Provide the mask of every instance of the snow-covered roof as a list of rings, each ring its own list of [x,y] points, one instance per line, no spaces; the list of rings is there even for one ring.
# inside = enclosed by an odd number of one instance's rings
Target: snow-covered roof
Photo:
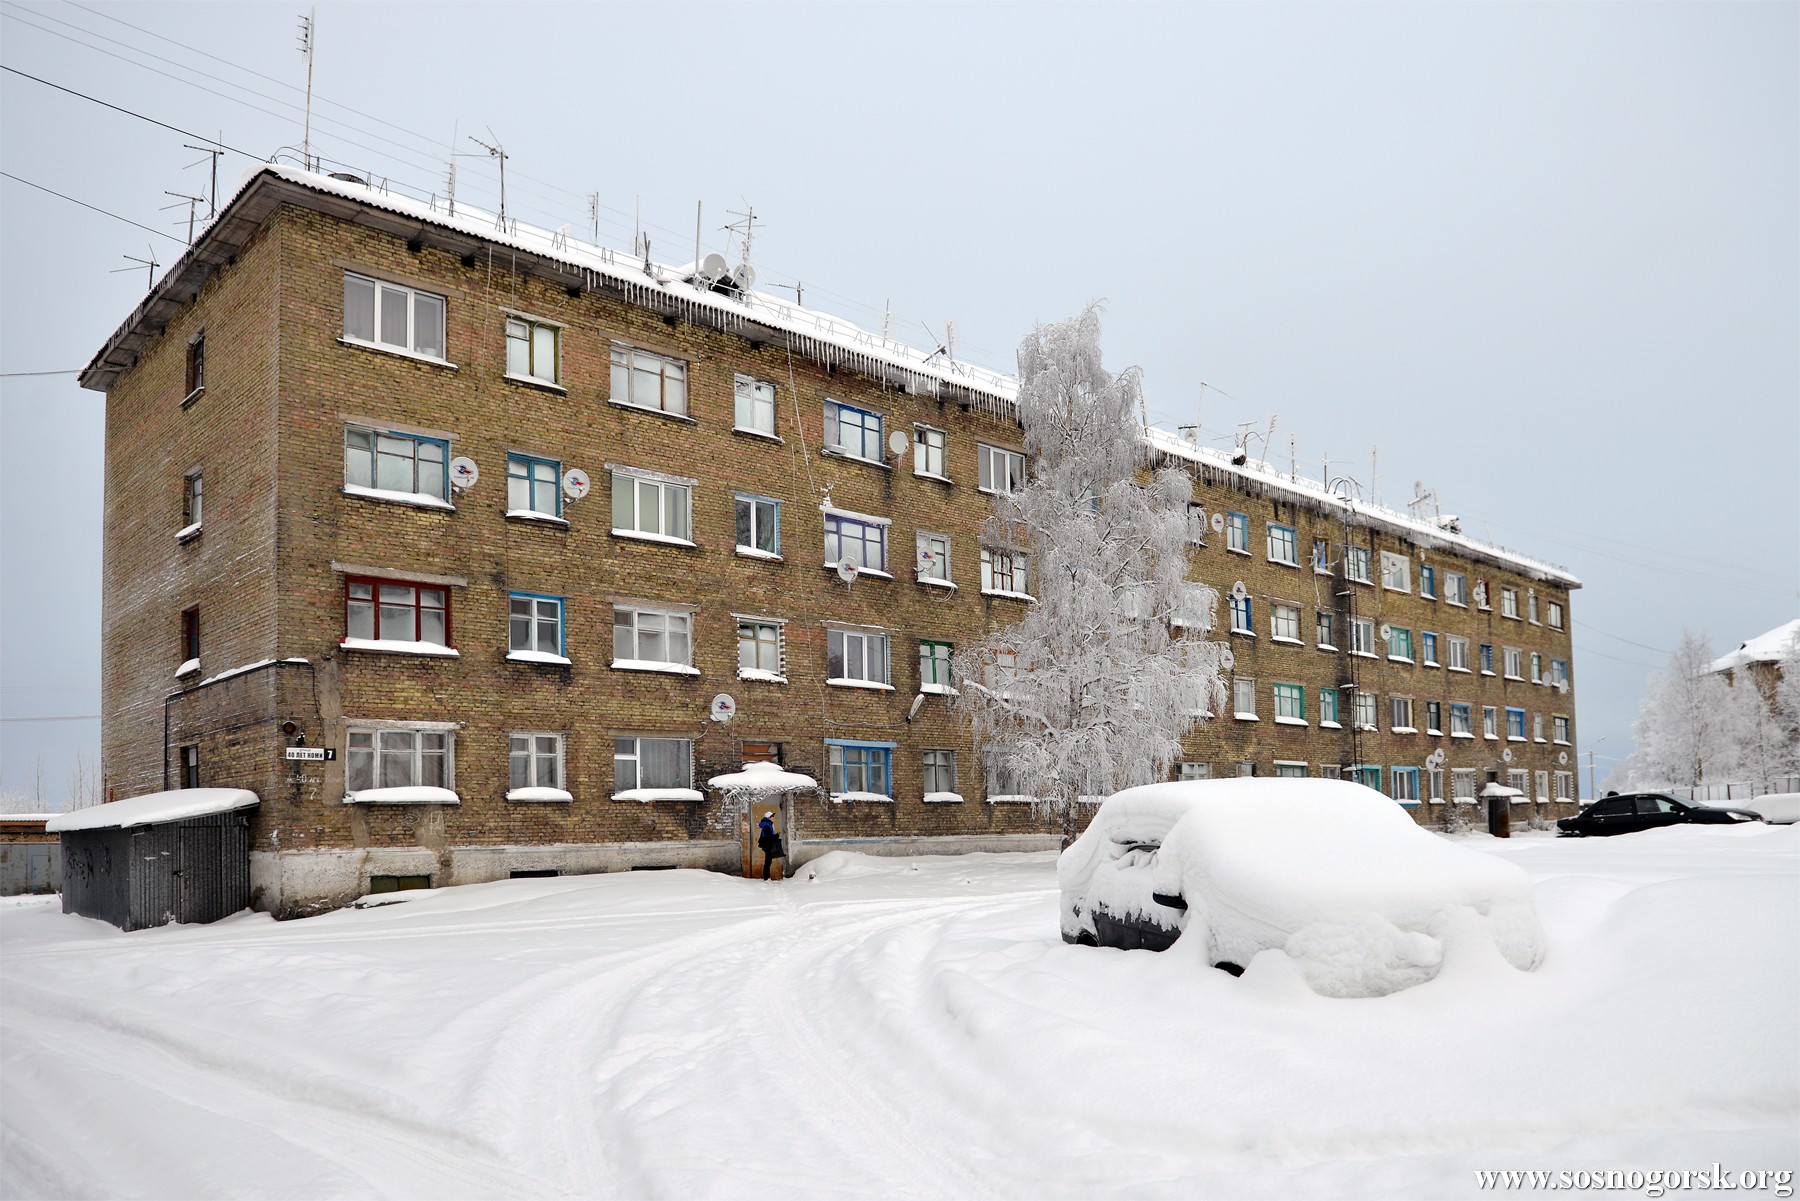
[[[1797,618],[1742,643],[1733,651],[1713,661],[1710,672],[1723,672],[1752,663],[1778,662],[1786,655],[1800,634],[1800,618]]]
[[[759,340],[775,335],[797,355],[831,366],[841,366],[933,396],[949,388],[973,406],[998,417],[1011,417],[1019,386],[1016,377],[951,358],[937,347],[927,352],[830,314],[756,290],[720,292],[700,281],[689,282],[690,267],[670,266],[573,237],[567,230],[549,231],[441,199],[419,200],[380,186],[266,162],[251,167],[218,218],[163,278],[79,376],[84,387],[106,390],[129,367],[175,314],[281,202],[292,202],[308,193],[318,210],[471,254],[480,246],[509,248],[514,254],[508,265],[535,271],[569,286],[620,293],[626,302]],[[1283,475],[1261,461],[1234,464],[1229,456],[1148,427],[1145,438],[1154,449],[1170,457],[1233,474],[1289,498],[1339,512],[1359,524],[1387,528],[1424,546],[1440,546],[1570,588],[1580,588],[1580,580],[1554,565],[1475,540],[1395,510],[1334,494],[1324,484]]]
[[[812,790],[818,787],[816,780],[806,775],[787,771],[777,764],[765,762],[752,762],[744,765],[741,771],[712,777],[708,782],[710,787],[726,791],[736,790],[763,793],[777,793],[795,790]]]
[[[56,833],[105,828],[126,828],[220,814],[260,804],[258,795],[248,790],[224,788],[194,788],[153,793],[55,815],[46,825],[47,831]]]

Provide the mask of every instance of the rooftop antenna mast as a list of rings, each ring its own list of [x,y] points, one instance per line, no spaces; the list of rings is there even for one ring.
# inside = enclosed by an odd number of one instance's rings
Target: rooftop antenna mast
[[[725,231],[741,233],[742,241],[740,260],[741,265],[750,265],[756,215],[754,209],[746,199],[746,211],[728,210],[728,215],[741,219],[724,227]]]
[[[1415,480],[1415,496],[1407,505],[1409,512],[1416,518],[1423,520],[1429,506],[1432,520],[1436,522],[1441,516],[1438,496],[1435,489],[1426,489],[1421,481]]]
[[[588,193],[588,212],[593,245],[598,246],[600,239],[600,196],[598,192]]]
[[[215,217],[217,210],[216,205],[218,185],[218,162],[224,152],[221,146],[206,146],[184,143],[184,148],[200,151],[210,157],[211,171],[208,199],[209,208],[208,217],[209,222]],[[190,167],[199,165],[202,160],[196,160]]]
[[[316,9],[309,9],[308,14],[300,19],[299,34],[299,49],[306,61],[307,73],[305,117],[303,140],[303,163],[307,170],[315,170],[310,150],[310,116],[313,70],[315,50]]]
[[[176,198],[176,203],[168,206],[162,206],[163,211],[179,207],[180,203],[185,201],[188,205],[189,211],[187,220],[188,228],[187,242],[191,246],[193,242],[194,228],[197,205],[204,202],[204,198],[172,192],[165,190],[165,194]]]
[[[141,259],[128,255],[121,256],[134,264],[142,265],[147,268],[148,274],[146,290],[149,291],[154,285],[155,271],[160,264],[155,260],[153,247],[147,247],[148,259]],[[135,271],[137,266],[110,270],[109,273],[119,273]]]
[[[497,227],[503,227],[506,220],[505,163],[509,156],[489,126],[487,131],[493,140],[491,144],[483,141],[473,135],[468,135],[472,141],[486,150],[489,155],[497,160],[499,165],[499,179],[500,191]]]

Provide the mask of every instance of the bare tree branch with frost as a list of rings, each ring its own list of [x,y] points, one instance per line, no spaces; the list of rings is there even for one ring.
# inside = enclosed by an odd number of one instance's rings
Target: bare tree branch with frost
[[[1763,787],[1796,767],[1795,747],[1778,694],[1772,707],[1745,667],[1736,670],[1733,683],[1711,669],[1714,656],[1704,637],[1685,630],[1679,645],[1671,655],[1666,670],[1650,677],[1633,731],[1636,748],[1619,769],[1620,786],[1628,789],[1666,787],[1690,788],[1707,784],[1744,783]]]
[[[1224,644],[1203,640],[1213,627],[1217,592],[1188,580],[1190,476],[1170,467],[1139,480],[1152,464],[1142,433],[1142,384],[1135,368],[1114,376],[1102,367],[1098,309],[1092,306],[1076,318],[1036,330],[1020,347],[1018,412],[1032,469],[1017,489],[1000,495],[983,531],[987,548],[1024,558],[1026,585],[1036,599],[1020,620],[958,650],[954,670],[960,692],[954,703],[972,723],[976,744],[990,755],[995,774],[1062,818],[1066,841],[1075,836],[1080,798],[1166,778],[1188,730],[1225,703]]]

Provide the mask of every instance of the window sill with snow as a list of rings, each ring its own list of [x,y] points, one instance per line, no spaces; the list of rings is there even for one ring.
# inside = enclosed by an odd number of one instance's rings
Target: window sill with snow
[[[636,788],[613,793],[611,799],[620,802],[648,803],[657,802],[699,802],[705,798],[699,790],[688,788]]]
[[[345,483],[341,490],[343,495],[378,502],[404,505],[417,508],[455,512],[455,506],[448,501],[426,494],[375,488]]]
[[[684,675],[698,677],[701,673],[699,668],[689,665],[658,661],[634,660],[621,660],[615,659],[608,665],[615,670]]]
[[[506,661],[533,664],[571,666],[571,660],[564,655],[525,650],[511,650],[506,655]]]
[[[565,803],[574,801],[571,793],[561,789],[542,787],[526,787],[509,790],[505,796],[506,801],[514,803]]]
[[[460,805],[460,797],[454,790],[430,786],[400,786],[358,790],[345,794],[344,803],[349,804],[402,805],[408,804],[425,805]]]
[[[459,658],[461,653],[455,648],[431,642],[369,639],[346,637],[339,642],[341,649],[394,654],[402,654],[432,657]]]

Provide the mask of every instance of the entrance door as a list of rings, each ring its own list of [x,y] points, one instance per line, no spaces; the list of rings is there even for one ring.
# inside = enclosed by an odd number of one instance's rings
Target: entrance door
[[[782,842],[784,851],[790,849],[788,835],[791,795],[785,793],[776,795],[764,794],[759,798],[751,800],[740,820],[741,828],[743,875],[747,878],[763,878],[764,856],[759,844],[760,824],[765,814],[772,814],[775,832]],[[783,878],[786,858],[777,858],[772,865],[770,879],[777,880]]]

